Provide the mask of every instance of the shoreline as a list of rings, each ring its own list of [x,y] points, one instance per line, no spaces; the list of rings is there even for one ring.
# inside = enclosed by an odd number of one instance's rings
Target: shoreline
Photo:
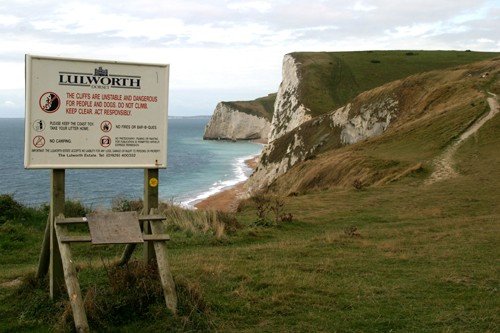
[[[241,199],[243,194],[245,193],[244,186],[247,180],[245,180],[235,185],[221,191],[202,200],[194,205],[195,209],[208,210],[215,210],[225,212],[235,212]],[[256,168],[260,155],[255,156],[255,157],[245,160],[246,165],[253,170]]]

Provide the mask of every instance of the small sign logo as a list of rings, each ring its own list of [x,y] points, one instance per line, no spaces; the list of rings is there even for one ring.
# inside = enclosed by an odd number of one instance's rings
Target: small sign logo
[[[103,69],[102,66],[99,66],[99,68],[95,68],[94,72],[94,76],[108,76],[108,71],[107,69]]]
[[[152,178],[150,178],[149,183],[150,187],[154,188],[158,186],[158,179],[154,177]]]
[[[33,129],[38,132],[41,132],[45,130],[45,122],[43,120],[39,119],[38,119],[34,121],[33,125]]]
[[[108,136],[104,136],[100,138],[100,143],[102,147],[106,148],[110,146],[111,144],[111,138]]]
[[[40,148],[44,146],[45,144],[45,138],[42,136],[35,136],[33,139],[33,144],[36,148]]]
[[[108,132],[112,129],[112,125],[111,122],[106,120],[101,123],[100,127],[103,132]]]
[[[42,110],[47,113],[52,113],[56,112],[59,108],[61,104],[60,98],[59,97],[56,93],[52,92],[46,92],[40,97],[39,101],[39,105]]]

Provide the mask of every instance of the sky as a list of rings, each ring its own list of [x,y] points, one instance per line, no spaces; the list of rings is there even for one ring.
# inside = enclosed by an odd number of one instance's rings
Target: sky
[[[500,51],[500,0],[351,0],[258,0],[252,1],[230,0],[174,0],[66,1],[44,0],[31,1],[21,0],[12,1],[0,0],[0,74],[0,117],[24,117],[24,54],[51,56],[170,64],[169,115],[179,116],[210,115],[219,101],[249,100],[277,91],[281,80],[281,67],[283,56],[288,53],[298,51],[403,50],[451,50]]]

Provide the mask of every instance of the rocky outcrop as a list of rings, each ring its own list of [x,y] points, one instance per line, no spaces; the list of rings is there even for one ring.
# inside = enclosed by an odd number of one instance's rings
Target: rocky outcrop
[[[353,144],[362,140],[382,134],[387,128],[398,111],[398,100],[393,97],[388,97],[380,101],[361,106],[358,114],[354,116],[349,117],[349,112],[351,108],[351,104],[337,110],[330,116],[333,124],[342,128],[340,139],[342,144]]]
[[[265,146],[260,158],[260,163],[246,185],[249,193],[254,193],[268,187],[272,182],[285,173],[297,163],[312,158],[326,148],[331,149],[358,142],[362,140],[382,134],[397,116],[400,110],[397,97],[390,93],[383,97],[372,98],[361,96],[356,103],[350,103],[328,114],[322,115],[304,123]],[[360,104],[359,100],[364,100]]]
[[[282,72],[282,82],[279,88],[274,106],[274,113],[271,125],[271,131],[269,141],[272,141],[280,137],[286,133],[292,130],[301,124],[311,119],[310,110],[301,102],[298,89],[299,89],[300,77],[299,66],[292,54],[288,54],[284,56]]]
[[[212,117],[206,126],[203,138],[206,140],[258,140],[267,141],[270,128],[270,122],[266,117],[255,115],[242,111],[233,105],[233,103],[220,102],[215,109]]]

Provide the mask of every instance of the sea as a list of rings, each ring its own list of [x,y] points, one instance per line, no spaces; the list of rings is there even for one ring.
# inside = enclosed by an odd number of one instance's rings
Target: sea
[[[172,202],[187,207],[193,207],[197,202],[246,180],[252,171],[244,161],[259,154],[263,145],[251,142],[203,141],[204,129],[209,117],[168,119],[168,127],[167,168],[159,170],[159,200]],[[50,170],[24,169],[24,119],[16,119],[0,118],[0,194],[10,194],[19,202],[29,206],[38,206],[50,201]],[[142,198],[144,170],[140,169],[67,169],[66,174],[66,199],[79,201],[91,208],[110,208],[115,198],[134,199]]]

